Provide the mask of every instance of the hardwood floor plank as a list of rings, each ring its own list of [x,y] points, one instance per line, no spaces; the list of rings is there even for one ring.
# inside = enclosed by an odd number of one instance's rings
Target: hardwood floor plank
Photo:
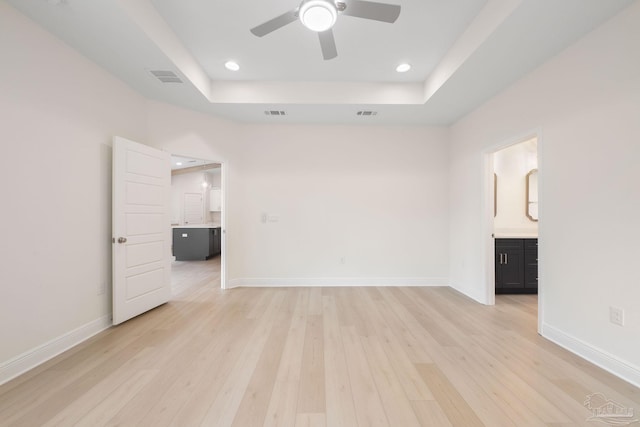
[[[305,374],[301,376],[297,409],[297,413],[325,413],[326,409],[325,396],[325,380],[324,343],[323,320],[321,315],[308,315],[302,361],[302,371]],[[310,300],[314,297],[312,294]]]
[[[370,289],[368,294],[374,296],[370,300],[369,311],[379,313],[377,330],[380,342],[409,400],[434,400],[432,393],[421,378],[410,358],[409,354],[416,354],[416,348],[402,338],[405,331],[398,319],[389,313],[387,309],[387,302],[377,289]],[[417,359],[422,363],[431,363],[431,359],[422,353]],[[413,336],[411,340],[417,342]]]
[[[380,342],[377,337],[362,337],[361,342],[367,359],[388,420],[391,426],[400,426],[409,427],[414,426],[419,427],[420,424],[399,379],[396,374]]]
[[[381,399],[367,361],[366,355],[360,341],[360,336],[357,334],[354,326],[341,327],[341,333],[349,374],[357,420],[360,426],[389,426],[389,422],[384,411]]]
[[[285,297],[286,291],[282,290],[269,294],[269,302],[262,315],[257,314],[259,322],[257,326],[239,358],[201,423],[204,426],[227,426],[231,425],[254,371],[272,328],[276,321],[277,313],[283,304]]]
[[[120,385],[125,384],[139,371],[145,371],[145,378],[148,371],[144,370],[144,361],[154,352],[152,348],[146,348],[137,354],[130,360],[83,394],[77,399],[66,406],[45,422],[32,425],[53,426],[68,426],[73,425],[100,403],[117,390]]]
[[[421,426],[424,427],[453,427],[451,423],[437,401],[427,400],[429,401],[412,401],[412,407],[417,416]]]
[[[405,426],[554,426],[592,425],[584,402],[591,393],[602,393],[608,398],[640,413],[640,390],[537,335],[537,297],[529,295],[498,295],[495,306],[483,306],[449,288],[242,288],[223,291],[216,287],[220,272],[216,262],[180,264],[180,287],[171,302],[100,334],[0,387],[0,426],[180,426],[327,426],[332,427]]]
[[[395,297],[392,290],[384,288],[378,288],[378,292],[384,296],[386,304],[378,307],[385,321],[401,344],[408,358],[414,363],[434,363],[427,350],[420,341],[420,336],[426,333],[428,334],[406,308],[400,308],[400,302]]]
[[[283,305],[280,309],[259,359],[234,417],[232,426],[243,427],[262,426],[267,412],[284,347],[289,332],[297,297],[296,293],[287,292],[287,296]]]
[[[325,414],[320,414],[312,413],[314,414],[305,413],[297,414],[296,419],[295,427],[327,427],[326,417]]]
[[[527,384],[521,381],[506,368],[499,363],[485,362],[480,351],[472,352],[457,347],[443,349],[447,354],[460,369],[468,374],[476,375],[477,381],[481,383],[485,392],[503,411],[516,426],[531,426],[542,427],[547,422],[569,421],[561,411],[529,388]]]
[[[453,385],[437,366],[432,364],[419,364],[417,368],[419,372],[432,391],[436,400],[450,422],[453,426],[478,427],[485,426],[468,404],[466,400],[461,396]]]
[[[296,422],[296,417],[299,385],[302,372],[302,362],[305,340],[309,295],[308,290],[303,290],[298,293],[298,298],[289,329],[288,335],[278,369],[274,386],[264,422],[265,427],[279,426],[284,427],[293,427]]]
[[[208,325],[202,333],[197,335],[170,360],[162,367],[162,374],[148,385],[149,390],[141,393],[129,402],[110,422],[116,425],[124,425],[128,423],[152,425],[168,424],[192,396],[199,380],[208,367],[224,365],[222,361],[222,356],[227,355],[220,350],[232,348],[231,340],[241,341],[244,336],[243,332],[253,321],[238,317],[233,311],[219,311],[220,316],[213,315],[204,318],[202,323]],[[182,365],[182,369],[174,368]],[[179,334],[181,329],[174,332]],[[233,303],[233,299],[228,302]]]
[[[323,297],[323,321],[324,343],[326,417],[327,425],[333,427],[349,427],[358,425],[353,399],[352,391],[345,351],[342,340],[340,322],[335,297],[332,295]]]
[[[478,337],[473,336],[474,343],[482,348],[488,354],[506,366],[524,382],[532,388],[541,396],[560,410],[573,421],[578,422],[584,419],[588,413],[582,403],[578,403],[556,386],[549,378],[549,374],[544,371],[548,370],[546,364],[532,364],[528,363],[529,355],[520,348],[514,345],[515,354],[508,350],[497,337],[488,335]],[[533,370],[538,374],[533,381],[530,374]]]
[[[159,375],[159,370],[142,370],[134,373],[128,378],[103,400],[75,423],[75,426],[96,426],[114,425],[109,421],[113,414],[119,411],[155,377]],[[59,424],[63,425],[69,425],[66,421]]]

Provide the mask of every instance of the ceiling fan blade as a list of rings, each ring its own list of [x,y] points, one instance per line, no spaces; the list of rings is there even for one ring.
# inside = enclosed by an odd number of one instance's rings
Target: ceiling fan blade
[[[318,34],[324,60],[329,60],[337,57],[337,50],[333,33],[331,29],[330,29],[323,32],[319,32]]]
[[[258,37],[262,37],[280,28],[297,20],[298,19],[297,12],[297,8],[294,9],[283,14],[251,29],[251,33]]]
[[[401,6],[383,3],[379,3],[361,0],[345,0],[346,6],[345,10],[341,13],[344,15],[392,23],[396,21],[401,11]]]

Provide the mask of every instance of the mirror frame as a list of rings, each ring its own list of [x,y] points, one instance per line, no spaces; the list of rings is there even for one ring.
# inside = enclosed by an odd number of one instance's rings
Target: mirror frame
[[[538,204],[538,200],[534,201],[531,201],[530,188],[530,183],[531,177],[534,173],[537,175],[539,169],[532,169],[527,173],[526,178],[526,192],[525,209],[525,213],[529,220],[534,222],[538,222],[538,215],[535,219],[531,214],[530,209],[532,203]]]

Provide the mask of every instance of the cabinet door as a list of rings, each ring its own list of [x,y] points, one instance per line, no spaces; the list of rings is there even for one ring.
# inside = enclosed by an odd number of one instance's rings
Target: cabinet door
[[[538,284],[538,248],[537,239],[525,239],[525,269],[524,286],[528,289],[537,290]]]
[[[500,269],[501,271],[501,280],[503,288],[524,288],[524,282],[523,280],[524,272],[523,251],[521,249],[513,248],[507,248],[500,250],[503,254],[503,262]]]
[[[495,244],[495,267],[496,289],[505,290],[509,289],[516,290],[524,288],[524,248],[522,239],[496,239]]]

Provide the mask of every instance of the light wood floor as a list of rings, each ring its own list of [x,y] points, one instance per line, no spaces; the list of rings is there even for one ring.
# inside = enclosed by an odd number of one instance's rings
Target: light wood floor
[[[482,306],[447,288],[289,288],[239,289],[223,291],[209,284],[218,281],[215,263],[210,263],[210,276],[194,273],[199,282],[176,296],[175,300],[124,324],[112,328],[0,388],[0,426],[99,426],[103,425],[180,426],[461,426],[545,426],[605,425],[586,421],[591,414],[583,404],[588,395],[597,392],[623,405],[640,411],[640,391],[536,335],[536,296],[499,296],[495,307]]]

